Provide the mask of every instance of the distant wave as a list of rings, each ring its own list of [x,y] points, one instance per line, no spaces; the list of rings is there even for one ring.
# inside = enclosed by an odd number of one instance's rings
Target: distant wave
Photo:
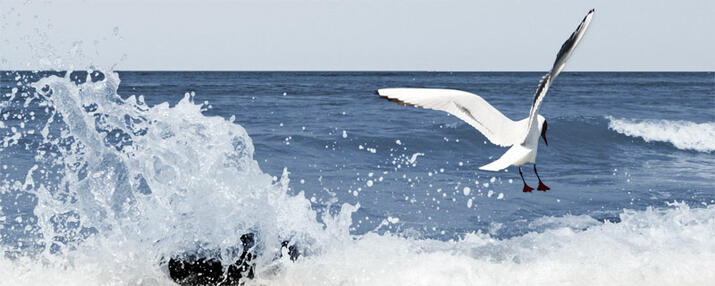
[[[655,141],[660,142],[667,142],[682,150],[693,150],[701,152],[711,152],[715,151],[715,122],[698,123],[687,121],[655,120],[642,120],[620,119],[609,116],[605,116],[609,121],[609,129],[628,136],[636,137],[640,137],[647,142]]]

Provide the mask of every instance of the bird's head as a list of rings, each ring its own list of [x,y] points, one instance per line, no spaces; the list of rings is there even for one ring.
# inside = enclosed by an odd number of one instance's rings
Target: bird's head
[[[544,141],[547,146],[548,146],[548,142],[546,137],[547,127],[547,122],[545,119],[542,124],[541,133],[541,137]]]

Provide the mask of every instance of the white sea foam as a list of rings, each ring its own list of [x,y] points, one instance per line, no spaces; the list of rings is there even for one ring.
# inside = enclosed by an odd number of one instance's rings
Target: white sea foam
[[[593,219],[580,217],[550,218],[544,220],[559,226],[500,241],[485,234],[474,234],[455,242],[448,242],[403,238],[387,235],[369,234],[345,245],[335,245],[320,255],[306,258],[294,264],[286,265],[285,271],[263,281],[271,285],[550,285],[706,285],[715,279],[715,242],[712,238],[715,234],[715,207],[692,209],[681,203],[672,208],[622,212],[620,223],[596,223]],[[590,226],[582,231],[584,225]]]
[[[687,121],[655,120],[641,120],[619,119],[607,115],[609,122],[609,128],[617,132],[628,136],[639,137],[648,142],[654,141],[661,142],[667,142],[673,144],[676,148],[684,150],[693,150],[701,152],[711,152],[715,151],[715,122],[698,123]]]
[[[471,234],[460,240],[446,242],[371,233],[354,238],[345,232],[335,232],[326,247],[310,256],[301,257],[297,262],[280,261],[279,271],[259,269],[258,278],[246,285],[549,285],[706,285],[715,279],[715,222],[715,205],[704,208],[691,208],[684,204],[676,204],[668,208],[626,211],[620,214],[621,223],[599,223],[584,217],[549,217],[542,220],[558,226],[508,239],[496,239],[486,234]],[[108,252],[89,257],[85,255],[66,268],[33,260],[0,260],[0,273],[3,285],[172,285],[160,268],[137,249],[135,244],[130,244],[121,252]],[[349,217],[344,217],[340,223],[349,223]],[[583,230],[584,222],[589,226]]]

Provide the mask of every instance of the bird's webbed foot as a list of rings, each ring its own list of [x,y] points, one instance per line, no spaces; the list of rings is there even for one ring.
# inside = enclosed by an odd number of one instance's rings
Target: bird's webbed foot
[[[537,188],[537,190],[541,191],[545,191],[550,190],[550,188],[544,184],[543,183],[541,180],[539,180],[539,184]]]
[[[536,164],[534,164],[534,171],[536,175],[539,182],[539,184],[537,188],[537,190],[542,191],[546,191],[551,189],[543,183],[540,178],[540,177],[536,168]]]
[[[524,184],[523,188],[523,192],[531,192],[535,189],[526,184]]]

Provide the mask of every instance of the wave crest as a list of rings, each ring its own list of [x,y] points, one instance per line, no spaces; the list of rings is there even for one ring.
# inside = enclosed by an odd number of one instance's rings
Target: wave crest
[[[687,121],[655,120],[642,120],[620,119],[611,116],[607,116],[609,123],[609,129],[628,136],[635,137],[639,137],[648,142],[654,141],[659,142],[667,142],[682,150],[692,150],[700,152],[711,152],[715,151],[715,122],[698,123]]]

